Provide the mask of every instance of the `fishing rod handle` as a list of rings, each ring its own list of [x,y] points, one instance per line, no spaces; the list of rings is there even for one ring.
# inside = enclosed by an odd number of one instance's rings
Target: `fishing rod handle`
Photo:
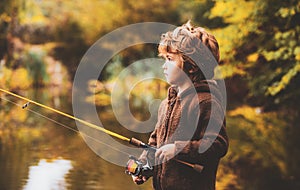
[[[202,165],[198,164],[193,164],[193,167],[191,168],[195,169],[193,170],[199,173],[201,173],[204,168]]]
[[[174,160],[185,165],[190,167],[195,171],[199,173],[201,173],[204,167],[205,166],[203,166],[199,164],[194,164],[181,160],[175,158]]]
[[[135,138],[131,138],[129,142],[131,144],[137,147],[138,147],[148,150],[149,150],[154,152],[158,149],[145,143]]]

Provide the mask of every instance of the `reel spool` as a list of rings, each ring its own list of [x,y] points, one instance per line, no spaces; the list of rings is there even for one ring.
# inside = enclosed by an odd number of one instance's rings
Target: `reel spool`
[[[143,176],[150,177],[151,173],[152,173],[153,167],[149,165],[148,159],[147,162],[145,165],[135,157],[133,156],[129,156],[129,160],[126,165],[125,172],[126,174],[140,177]]]

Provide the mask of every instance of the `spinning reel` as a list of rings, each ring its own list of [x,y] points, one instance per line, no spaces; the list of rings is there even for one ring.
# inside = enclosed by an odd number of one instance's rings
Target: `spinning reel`
[[[146,164],[144,164],[139,160],[135,157],[133,156],[129,156],[129,160],[126,165],[125,172],[126,173],[130,175],[141,177],[142,176],[150,177],[150,176],[152,172],[153,168],[149,163],[148,158]]]

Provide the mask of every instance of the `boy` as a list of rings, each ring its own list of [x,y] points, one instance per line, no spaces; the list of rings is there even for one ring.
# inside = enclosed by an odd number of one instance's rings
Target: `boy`
[[[214,69],[219,61],[219,47],[215,37],[206,32],[204,29],[199,27],[195,28],[189,22],[171,31],[163,34],[158,48],[159,54],[166,60],[162,67],[167,81],[171,86],[168,91],[168,97],[160,105],[158,116],[158,121],[149,139],[149,144],[158,148],[154,156],[144,151],[140,158],[144,163],[147,157],[154,159],[153,180],[153,188],[156,190],[193,190],[197,189],[202,190],[215,189],[216,174],[219,161],[226,153],[228,148],[228,139],[226,132],[224,113],[225,111],[222,105],[223,98],[216,82],[212,79],[214,74]],[[202,165],[204,168],[201,173],[197,172],[176,160],[180,160],[191,163]],[[133,176],[133,181],[137,184],[141,184],[145,182],[148,177],[144,176],[139,177]]]

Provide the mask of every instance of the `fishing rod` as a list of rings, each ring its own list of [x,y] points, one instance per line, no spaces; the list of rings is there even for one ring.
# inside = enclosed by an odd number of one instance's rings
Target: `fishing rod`
[[[119,149],[115,147],[101,141],[100,140],[86,134],[80,131],[75,129],[72,127],[66,125],[48,117],[40,113],[29,108],[26,107],[28,107],[29,103],[24,104],[22,105],[13,101],[10,100],[3,97],[0,97],[0,99],[4,100],[10,103],[22,108],[23,109],[28,108],[25,110],[37,115],[46,119],[54,123],[72,131],[79,134],[80,135],[84,136],[96,142],[104,145],[116,151],[128,156],[132,156],[130,154]]]
[[[91,128],[101,131],[118,139],[128,142],[128,143],[137,147],[145,149],[145,150],[154,152],[158,149],[157,148],[149,145],[133,137],[129,138],[99,126],[86,121],[69,114],[63,112],[53,108],[37,102],[7,90],[0,88],[0,91],[25,101],[27,102],[21,107],[24,109],[30,105],[28,104],[33,104],[56,113],[74,120],[79,122]],[[139,174],[140,176],[144,166],[136,159],[131,158],[127,164],[126,169],[127,173],[138,176]],[[200,173],[203,169],[203,165],[189,163],[182,160],[176,159],[174,159],[174,160],[191,168]],[[137,167],[135,168],[129,168],[129,164],[132,167]],[[139,166],[140,170],[137,170]],[[145,171],[147,168],[148,170],[147,165]],[[134,161],[134,165],[133,163],[132,161]]]

